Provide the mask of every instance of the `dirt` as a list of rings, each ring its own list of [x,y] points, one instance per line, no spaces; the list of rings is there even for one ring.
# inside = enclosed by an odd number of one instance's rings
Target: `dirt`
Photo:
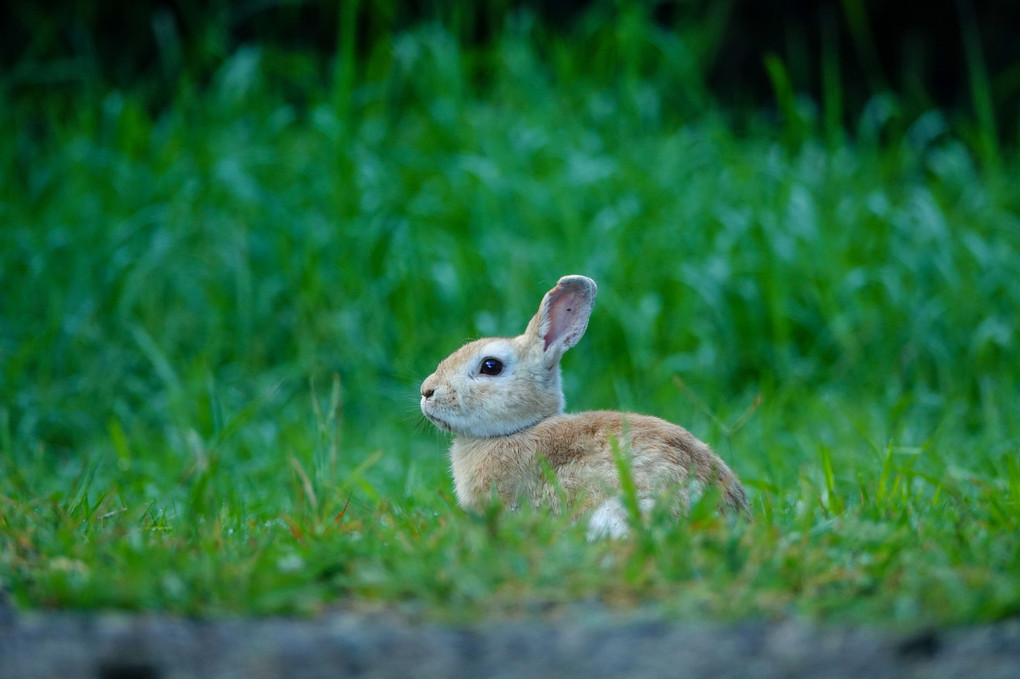
[[[338,677],[490,678],[693,677],[820,678],[875,679],[913,677],[1020,678],[1020,620],[972,628],[891,632],[873,628],[818,627],[799,621],[759,622],[731,625],[677,623],[659,619],[595,617],[591,620],[502,622],[471,626],[453,626],[358,613],[339,613],[312,620],[279,618],[261,619],[192,620],[166,616],[129,614],[15,613],[9,610],[0,617],[0,678],[143,679]]]

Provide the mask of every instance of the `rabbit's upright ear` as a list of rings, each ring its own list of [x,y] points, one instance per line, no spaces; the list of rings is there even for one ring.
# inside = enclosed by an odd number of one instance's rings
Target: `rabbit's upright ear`
[[[562,276],[555,288],[546,293],[537,313],[530,322],[525,334],[543,343],[543,361],[546,368],[552,368],[567,350],[578,342],[585,332],[597,292],[597,287],[594,281],[587,277],[578,275]]]

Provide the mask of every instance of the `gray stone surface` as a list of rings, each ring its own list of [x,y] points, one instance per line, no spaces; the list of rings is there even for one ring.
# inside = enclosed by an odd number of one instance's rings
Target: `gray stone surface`
[[[312,620],[286,619],[236,619],[200,621],[153,615],[112,614],[22,613],[0,618],[0,679],[62,678],[119,679],[384,677],[513,679],[619,677],[713,677],[880,679],[896,677],[1017,679],[1020,675],[1020,620],[976,628],[900,633],[862,628],[813,627],[801,622],[755,622],[731,626],[683,624],[658,620],[615,620],[602,616],[592,622],[506,622],[467,627],[415,623],[383,616],[343,613]]]

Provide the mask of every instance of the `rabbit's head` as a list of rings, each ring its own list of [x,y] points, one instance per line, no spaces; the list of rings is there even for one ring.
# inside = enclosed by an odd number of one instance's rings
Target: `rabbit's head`
[[[466,436],[489,437],[513,434],[563,410],[564,402],[561,387],[559,361],[565,351],[576,344],[585,332],[597,290],[595,282],[584,276],[572,275],[561,278],[555,288],[546,293],[537,312],[522,335],[514,338],[485,338],[468,343],[442,361],[421,386],[421,410],[430,421],[441,429]]]

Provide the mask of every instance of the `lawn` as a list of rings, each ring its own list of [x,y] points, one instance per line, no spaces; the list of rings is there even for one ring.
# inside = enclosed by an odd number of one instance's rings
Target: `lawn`
[[[889,94],[845,126],[837,95],[819,109],[788,91],[783,61],[770,59],[777,106],[739,115],[709,101],[679,42],[650,31],[659,60],[652,65],[618,32],[622,69],[588,45],[539,38],[525,14],[480,55],[434,24],[401,32],[353,72],[328,73],[249,44],[234,51],[210,79],[181,81],[169,106],[156,107],[142,94],[98,86],[31,98],[3,88],[0,118],[0,579],[18,609],[152,610],[191,615],[313,614],[337,608],[394,608],[430,618],[472,621],[552,612],[586,602],[625,612],[638,605],[691,621],[789,617],[900,626],[989,622],[1020,612],[1020,365],[1015,351],[1020,303],[1020,161],[1012,144],[998,144],[986,117],[929,109],[910,114]],[[418,413],[418,386],[440,360],[468,338],[521,332],[545,291],[568,272],[593,276],[600,292],[587,334],[563,361],[568,410],[610,408],[655,414],[683,425],[714,447],[746,484],[751,501],[750,520],[722,519],[707,499],[679,523],[657,516],[624,541],[586,542],[585,527],[539,511],[467,513],[456,506],[445,452],[449,441]]]

